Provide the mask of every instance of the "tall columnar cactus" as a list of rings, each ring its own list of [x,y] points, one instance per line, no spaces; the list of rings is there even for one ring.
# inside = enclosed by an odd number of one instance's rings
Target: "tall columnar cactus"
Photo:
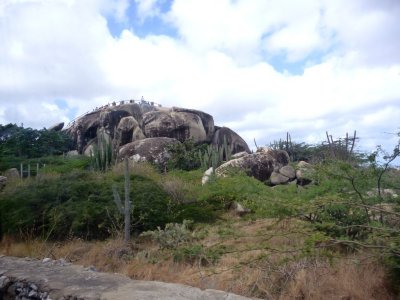
[[[130,185],[129,166],[129,162],[128,158],[125,158],[124,163],[125,163],[124,172],[124,179],[125,177],[124,186],[125,196],[124,207],[122,204],[121,199],[117,190],[115,186],[112,187],[114,199],[114,203],[115,202],[117,207],[120,214],[124,216],[124,239],[125,243],[128,243],[130,239],[130,232],[131,222],[130,217],[131,213],[130,190]]]
[[[224,136],[223,151],[224,149],[225,157],[225,161],[227,161],[231,160],[232,154],[232,146],[230,145],[228,145],[227,141],[226,136]]]
[[[232,147],[227,143],[227,139],[224,135],[224,140],[223,145],[219,146],[212,145],[208,145],[208,146],[204,152],[203,152],[199,150],[199,157],[201,164],[202,169],[207,169],[211,167],[213,167],[213,171],[214,170],[224,162],[230,160],[232,156]]]
[[[109,169],[114,161],[114,157],[112,144],[109,139],[106,135],[103,130],[97,130],[97,145],[93,143],[93,149],[90,154],[93,169],[105,172]]]

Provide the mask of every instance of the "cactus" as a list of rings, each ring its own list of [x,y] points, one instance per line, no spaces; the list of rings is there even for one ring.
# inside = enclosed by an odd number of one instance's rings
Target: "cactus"
[[[92,146],[94,150],[90,152],[91,161],[92,169],[102,171],[104,172],[108,170],[111,166],[114,161],[114,157],[111,143],[106,136],[103,130],[97,130],[97,145],[95,144]]]
[[[223,147],[225,154],[225,160],[227,161],[231,160],[232,154],[232,149],[231,145],[228,145],[227,140],[225,135],[224,137]]]
[[[129,162],[127,158],[125,160],[124,176],[125,180],[124,186],[125,194],[125,198],[124,207],[122,204],[121,199],[115,185],[112,186],[113,195],[114,197],[114,201],[116,204],[118,210],[124,217],[124,225],[125,223],[124,232],[124,239],[125,243],[128,243],[130,239],[130,223],[131,225],[130,216],[131,211],[130,192],[130,187],[129,166]]]
[[[223,145],[219,146],[212,145],[208,145],[208,146],[204,152],[199,151],[199,157],[201,164],[201,168],[205,170],[211,167],[213,167],[213,171],[225,161],[229,161],[231,159],[232,155],[232,148],[227,142],[226,136],[224,136],[224,140]]]

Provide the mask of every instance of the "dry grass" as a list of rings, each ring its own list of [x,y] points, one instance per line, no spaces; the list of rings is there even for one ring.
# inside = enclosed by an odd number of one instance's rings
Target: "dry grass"
[[[374,260],[362,260],[364,254],[356,254],[335,258],[330,264],[325,255],[304,256],[296,249],[302,249],[304,238],[310,233],[303,223],[293,220],[276,221],[272,220],[243,221],[238,218],[234,219],[230,215],[230,219],[220,223],[197,228],[197,234],[204,237],[192,243],[203,245],[207,250],[222,246],[225,252],[215,264],[203,264],[199,261],[179,262],[174,261],[174,250],[160,250],[157,245],[147,240],[138,239],[132,245],[125,245],[121,239],[90,242],[74,239],[61,243],[45,243],[38,241],[18,243],[9,238],[5,238],[0,245],[0,253],[5,255],[62,258],[84,266],[93,265],[99,270],[109,272],[118,272],[135,279],[154,280],[186,284],[204,289],[208,288],[224,290],[247,296],[272,299],[394,299],[387,287],[384,267]]]
[[[325,263],[316,264],[309,268],[301,269],[297,272],[294,279],[283,293],[280,299],[352,299],[356,300],[373,299],[394,299],[386,285],[384,268],[375,261],[366,262],[359,264],[344,259],[340,260],[332,267]]]

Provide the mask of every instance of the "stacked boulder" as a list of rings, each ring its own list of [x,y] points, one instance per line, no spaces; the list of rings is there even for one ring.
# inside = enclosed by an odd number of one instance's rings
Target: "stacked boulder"
[[[299,185],[305,185],[311,183],[312,166],[306,162],[302,161],[297,164],[296,169],[289,164],[289,156],[285,150],[275,150],[268,148],[258,148],[257,152],[251,154],[244,152],[239,153],[233,156],[231,160],[216,168],[215,172],[217,176],[227,176],[233,169],[237,168],[243,170],[249,176],[251,176],[269,185],[274,185],[286,184],[291,182],[296,183]],[[203,184],[207,181],[206,177],[212,172],[208,169],[203,178]]]
[[[225,138],[232,148],[233,153],[245,151],[249,153],[250,149],[244,140],[236,133],[229,128],[215,126],[213,117],[207,113],[197,110],[174,107],[165,108],[143,101],[139,103],[132,102],[103,107],[85,115],[76,120],[65,131],[72,137],[76,151],[81,154],[89,155],[93,150],[93,145],[98,144],[101,134],[101,140],[111,143],[114,151],[118,153],[118,157],[122,159],[127,156],[136,160],[144,160],[164,164],[168,158],[167,147],[191,139],[196,143],[205,143],[222,146]]]

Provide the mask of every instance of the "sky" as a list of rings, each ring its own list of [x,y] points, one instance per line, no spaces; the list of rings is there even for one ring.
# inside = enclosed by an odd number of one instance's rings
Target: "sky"
[[[254,138],[261,147],[290,133],[294,142],[317,143],[326,140],[326,130],[335,139],[357,131],[359,139],[358,149],[372,152],[378,144],[391,151],[399,138],[393,133],[400,132],[400,0],[394,0],[125,0],[0,0],[0,124],[15,123],[34,128],[47,128],[61,121],[66,123],[96,107],[113,101],[144,98],[167,107],[176,106],[201,110],[213,115],[216,125],[229,127],[237,132],[254,148]]]

